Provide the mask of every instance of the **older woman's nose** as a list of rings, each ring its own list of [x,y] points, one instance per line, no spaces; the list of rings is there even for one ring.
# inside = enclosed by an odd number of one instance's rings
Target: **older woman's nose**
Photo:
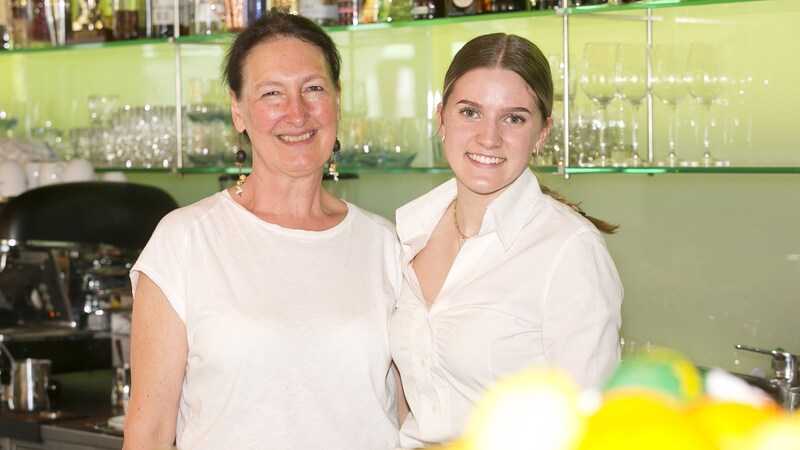
[[[309,116],[309,112],[307,106],[301,97],[291,98],[290,100],[286,114],[286,121],[298,127],[302,126],[307,120]]]

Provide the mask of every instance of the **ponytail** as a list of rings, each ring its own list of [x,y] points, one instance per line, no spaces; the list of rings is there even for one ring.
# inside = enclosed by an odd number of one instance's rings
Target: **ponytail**
[[[599,231],[605,234],[612,234],[616,232],[620,225],[615,225],[594,217],[587,215],[581,208],[579,203],[573,203],[555,191],[544,185],[540,184],[541,192],[566,205],[589,220]]]

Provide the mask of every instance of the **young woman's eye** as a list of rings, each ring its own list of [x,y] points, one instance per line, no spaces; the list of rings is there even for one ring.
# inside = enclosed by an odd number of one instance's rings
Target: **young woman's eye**
[[[526,122],[526,120],[523,116],[517,115],[511,115],[508,119],[510,123],[515,124],[522,124]]]
[[[468,107],[464,107],[460,110],[460,114],[464,116],[464,117],[471,118],[475,117],[479,114],[478,113],[474,108]]]

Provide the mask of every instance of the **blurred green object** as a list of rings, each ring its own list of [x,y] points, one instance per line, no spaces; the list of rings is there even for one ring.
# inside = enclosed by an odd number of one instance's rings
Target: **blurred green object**
[[[674,350],[663,347],[653,347],[649,352],[637,354],[625,359],[603,386],[603,391],[607,393],[633,390],[663,395],[682,403],[689,403],[703,395],[703,378],[700,371],[689,358]]]

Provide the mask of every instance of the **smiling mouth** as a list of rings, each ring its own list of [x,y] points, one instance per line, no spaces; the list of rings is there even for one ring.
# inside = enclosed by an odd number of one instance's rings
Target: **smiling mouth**
[[[470,153],[466,153],[467,157],[472,160],[482,164],[491,165],[495,165],[504,162],[506,158],[488,156]]]
[[[288,142],[301,142],[309,139],[317,134],[316,130],[298,136],[278,135],[278,139]]]

